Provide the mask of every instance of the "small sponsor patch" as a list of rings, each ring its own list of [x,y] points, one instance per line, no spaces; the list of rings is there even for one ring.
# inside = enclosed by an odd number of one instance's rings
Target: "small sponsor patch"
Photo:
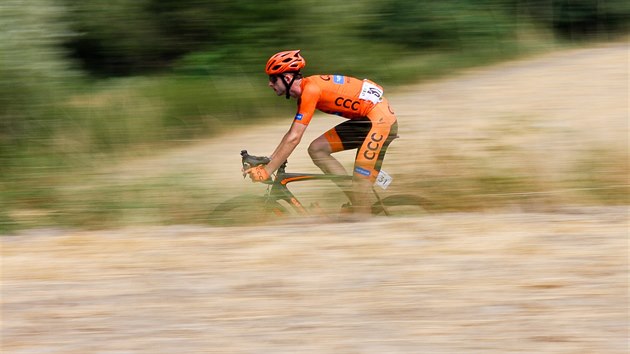
[[[298,114],[295,116],[295,120],[297,121],[301,121],[303,119],[303,115],[302,114]]]
[[[334,75],[334,83],[339,84],[343,84],[345,80],[344,76],[340,75]]]
[[[360,167],[355,167],[354,171],[359,174],[363,175],[364,176],[370,176],[370,171]]]

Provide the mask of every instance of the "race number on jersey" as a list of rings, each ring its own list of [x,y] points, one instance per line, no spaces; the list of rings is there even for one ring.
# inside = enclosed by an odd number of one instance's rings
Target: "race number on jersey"
[[[382,101],[384,91],[378,86],[364,79],[364,81],[361,92],[359,96],[360,99],[369,101],[376,104]]]

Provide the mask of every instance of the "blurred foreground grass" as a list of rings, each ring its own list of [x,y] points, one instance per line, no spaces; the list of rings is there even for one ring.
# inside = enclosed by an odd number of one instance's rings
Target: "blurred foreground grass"
[[[0,216],[4,231],[26,228],[49,227],[73,227],[94,229],[140,225],[204,224],[209,222],[209,214],[216,205],[229,197],[220,182],[210,183],[196,175],[177,174],[120,181],[105,182],[83,172],[73,171],[77,175],[58,175],[54,178],[47,174],[26,189],[19,184],[6,183],[10,190],[3,193],[3,197],[12,202],[12,208],[4,209]],[[482,168],[484,161],[465,160],[465,165],[478,166],[451,174],[440,175],[419,179],[414,175],[396,174],[396,186],[391,188],[396,192],[422,195],[433,203],[432,212],[471,211],[513,209],[529,211],[551,211],[570,205],[628,205],[630,189],[627,183],[628,165],[613,152],[605,156],[598,150],[596,159],[584,158],[567,180],[551,181],[522,169],[502,169]],[[322,205],[332,201],[332,208],[327,211],[335,214],[338,209],[334,209],[338,197],[335,186],[322,187],[311,185],[308,195]],[[235,154],[233,177],[237,179],[237,158]],[[234,188],[233,195],[237,195],[241,192]],[[452,166],[453,160],[443,162]],[[259,186],[260,195],[265,187]],[[309,188],[307,183],[301,188]]]

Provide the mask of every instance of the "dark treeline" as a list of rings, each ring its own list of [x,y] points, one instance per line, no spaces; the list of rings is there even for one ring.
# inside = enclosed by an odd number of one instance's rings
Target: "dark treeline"
[[[88,72],[99,75],[128,75],[170,68],[182,58],[193,53],[204,52],[203,60],[207,71],[224,71],[238,59],[246,70],[254,70],[247,63],[267,48],[286,48],[303,45],[312,38],[318,26],[337,21],[347,23],[340,29],[362,41],[394,43],[416,50],[431,49],[459,49],[468,45],[476,46],[482,41],[513,40],[519,22],[529,22],[554,32],[560,39],[582,40],[627,30],[628,1],[618,0],[459,0],[439,1],[395,0],[374,1],[364,0],[359,2],[366,10],[350,20],[346,9],[340,8],[338,13],[334,8],[318,13],[311,8],[319,5],[313,2],[283,0],[268,2],[245,0],[181,0],[177,1],[145,0],[104,2],[96,0],[65,1],[68,10],[66,20],[73,34],[62,43]],[[324,34],[334,41],[334,32]]]
[[[248,46],[254,43],[256,48],[274,47],[282,42],[291,44],[299,42],[289,19],[295,17],[297,6],[295,1],[282,0],[270,2],[263,2],[244,0],[184,0],[174,1],[146,0],[109,2],[105,6],[101,1],[90,0],[81,2],[67,1],[67,21],[74,35],[63,43],[73,57],[78,59],[89,72],[100,75],[128,75],[168,68],[181,57],[194,52],[206,52],[210,66],[216,66],[216,70],[237,58],[243,58]]]

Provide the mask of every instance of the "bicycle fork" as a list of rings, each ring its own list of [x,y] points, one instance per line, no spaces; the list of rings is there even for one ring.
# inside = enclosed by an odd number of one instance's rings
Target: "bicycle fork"
[[[282,200],[289,204],[292,208],[301,214],[304,215],[308,214],[307,210],[304,207],[301,202],[299,202],[295,196],[290,192],[286,186],[276,183],[268,186],[267,195],[269,201],[278,200]]]

